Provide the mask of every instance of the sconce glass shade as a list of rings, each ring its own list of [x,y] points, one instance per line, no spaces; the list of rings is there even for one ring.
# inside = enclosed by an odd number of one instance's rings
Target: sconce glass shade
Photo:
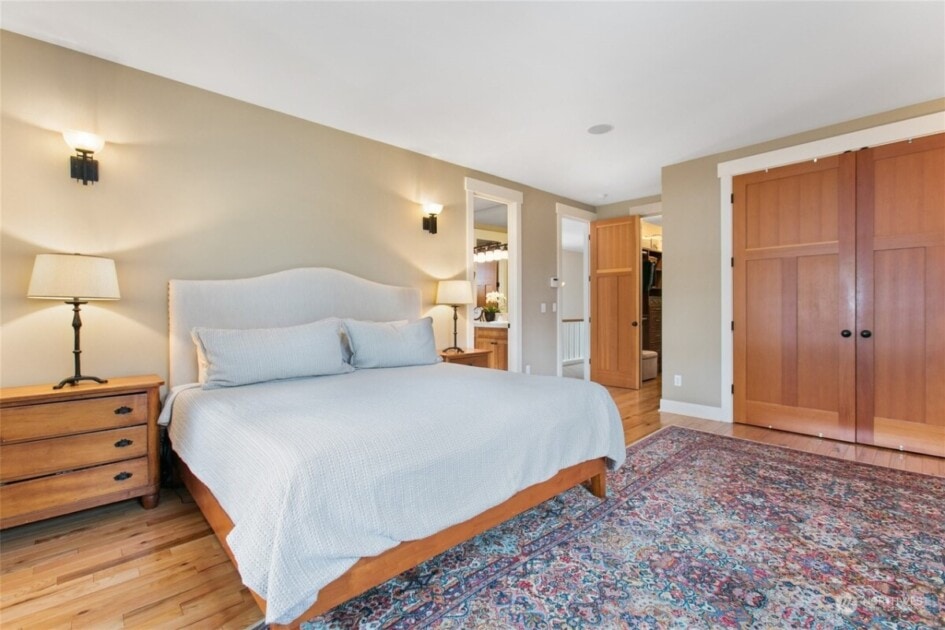
[[[422,225],[423,229],[431,234],[437,234],[437,216],[443,211],[443,205],[435,203],[423,203],[423,209],[425,214],[422,220]]]
[[[88,132],[72,130],[63,132],[64,141],[74,150],[94,153],[99,152],[103,149],[105,142],[103,138],[97,135]]]
[[[100,257],[75,254],[41,254],[36,256],[28,291],[28,298],[67,300],[119,300],[120,296],[114,260]]]
[[[448,305],[460,305],[471,304],[473,301],[473,294],[471,284],[468,280],[445,280],[438,283],[436,303]]]

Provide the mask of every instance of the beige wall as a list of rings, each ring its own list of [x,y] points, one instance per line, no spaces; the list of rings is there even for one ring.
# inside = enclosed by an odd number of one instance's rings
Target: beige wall
[[[720,372],[721,351],[720,220],[720,186],[716,166],[721,162],[830,137],[945,110],[944,98],[723,153],[664,167],[662,171],[662,199],[664,246],[663,290],[663,397],[670,400],[716,407],[720,406],[721,377]],[[675,374],[683,375],[683,387],[673,387],[671,377]]]
[[[658,213],[661,196],[658,195],[628,200],[597,206],[596,211],[598,218],[604,219],[630,215]]]
[[[64,304],[25,298],[34,255],[44,252],[79,252],[116,258],[123,299],[114,303],[92,303],[83,309],[83,372],[103,377],[167,371],[167,280],[171,278],[230,278],[257,275],[296,266],[331,266],[381,282],[422,288],[426,307],[437,321],[438,344],[445,347],[451,324],[449,308],[433,305],[436,279],[462,276],[466,267],[464,177],[470,176],[523,191],[523,254],[524,362],[536,373],[555,373],[555,323],[553,314],[539,314],[539,303],[555,299],[546,279],[555,274],[555,202],[590,207],[518,184],[251,105],[95,58],[2,31],[0,56],[2,187],[0,206],[2,274],[0,278],[0,382],[6,386],[58,380],[72,373],[70,311]],[[85,188],[68,177],[68,151],[60,132],[70,128],[99,132],[108,142],[100,158],[101,182]],[[421,230],[421,202],[428,200],[445,204],[435,237]]]

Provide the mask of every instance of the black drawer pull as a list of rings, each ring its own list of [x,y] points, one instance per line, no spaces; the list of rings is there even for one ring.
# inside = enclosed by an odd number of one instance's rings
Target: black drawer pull
[[[128,439],[124,438],[114,443],[115,448],[121,448],[129,446],[133,444],[133,441]]]
[[[123,415],[128,414],[132,412],[132,408],[126,406],[122,406],[114,410],[115,415]]]
[[[122,481],[128,479],[132,477],[133,473],[129,472],[123,471],[114,476],[114,480],[117,481]]]

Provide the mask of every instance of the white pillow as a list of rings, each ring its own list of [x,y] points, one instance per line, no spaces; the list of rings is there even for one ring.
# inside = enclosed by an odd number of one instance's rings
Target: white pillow
[[[352,352],[351,363],[355,368],[375,368],[433,364],[440,361],[435,344],[431,316],[408,323],[392,322],[368,322],[349,319],[343,320]]]
[[[339,333],[342,343],[342,352],[345,363],[352,363],[352,351],[345,327],[342,323],[342,319],[334,318],[339,324]],[[382,322],[397,326],[401,326],[408,323],[408,320],[393,320],[395,321]],[[348,320],[351,321],[366,321],[368,320]],[[367,321],[370,323],[376,323],[378,322],[373,322]]]
[[[217,329],[198,327],[192,330],[191,335],[196,345],[201,372],[201,382],[204,389],[236,386],[273,380],[347,373],[354,369],[343,360],[340,333],[340,320],[333,318],[303,325],[281,328],[259,329]]]

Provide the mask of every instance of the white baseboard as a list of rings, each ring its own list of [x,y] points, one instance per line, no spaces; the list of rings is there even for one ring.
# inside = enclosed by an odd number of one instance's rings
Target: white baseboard
[[[732,421],[724,418],[722,407],[716,407],[689,403],[665,399],[661,399],[660,404],[660,411],[711,420],[728,422]]]

